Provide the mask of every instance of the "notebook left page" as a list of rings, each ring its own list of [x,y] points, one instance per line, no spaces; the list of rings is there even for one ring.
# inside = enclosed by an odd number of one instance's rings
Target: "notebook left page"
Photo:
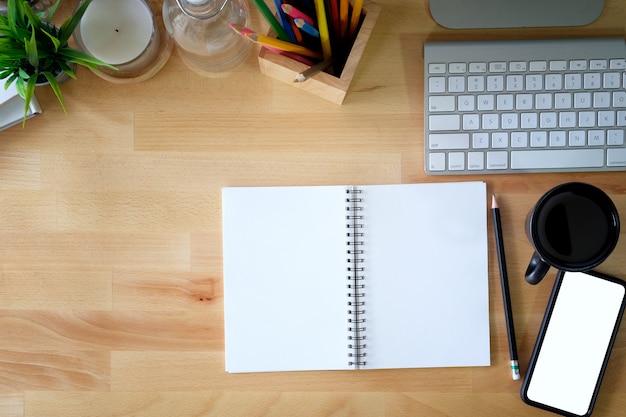
[[[346,186],[326,186],[322,187],[280,187],[226,188],[222,189],[226,371],[231,372],[247,372],[351,369],[348,365],[346,263]]]

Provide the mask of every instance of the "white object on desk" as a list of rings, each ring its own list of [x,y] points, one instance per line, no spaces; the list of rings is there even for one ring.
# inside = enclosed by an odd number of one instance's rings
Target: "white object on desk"
[[[4,86],[4,80],[0,80],[0,130],[4,130],[22,122],[24,118],[24,109],[25,101],[18,94],[13,83],[5,91]],[[27,119],[41,113],[42,109],[36,97],[33,96],[30,103],[30,107],[26,116]]]
[[[148,6],[142,0],[93,0],[80,22],[80,36],[87,52],[103,61],[116,66],[136,60],[143,55],[149,53],[148,47],[153,37],[155,29],[154,18]]]
[[[353,210],[346,200],[352,197],[353,188],[344,186],[223,188],[223,213],[226,371],[231,372],[294,371],[461,366],[485,366],[490,364],[486,205],[486,185],[481,182],[389,185],[357,187],[363,199],[362,210]],[[353,215],[363,216],[363,245],[348,243],[352,238],[345,235],[355,226],[346,218]],[[349,251],[363,248],[364,280],[355,282],[347,268],[360,265]],[[366,344],[364,357],[349,357],[360,343]],[[361,300],[347,295],[365,292],[365,306],[353,305]],[[366,327],[357,339],[347,328]],[[365,315],[357,317],[347,312],[364,309]]]

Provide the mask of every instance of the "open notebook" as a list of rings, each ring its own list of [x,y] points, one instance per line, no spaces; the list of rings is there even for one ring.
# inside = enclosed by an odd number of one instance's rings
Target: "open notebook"
[[[481,182],[391,185],[228,188],[222,189],[226,368],[228,372],[367,369],[460,366],[485,366],[490,364],[488,286],[487,209],[486,186]]]

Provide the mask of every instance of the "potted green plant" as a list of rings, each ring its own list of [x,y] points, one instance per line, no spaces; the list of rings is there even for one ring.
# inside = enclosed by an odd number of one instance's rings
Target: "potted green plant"
[[[69,39],[92,0],[85,0],[69,18],[58,27],[49,22],[62,0],[57,0],[47,13],[35,13],[26,0],[7,0],[6,15],[0,14],[0,79],[5,81],[4,89],[14,83],[18,93],[25,101],[24,123],[37,84],[48,83],[54,92],[64,112],[66,112],[58,78],[65,75],[75,79],[74,69],[77,64],[97,71],[99,66],[114,67],[79,50],[71,48],[68,43]]]

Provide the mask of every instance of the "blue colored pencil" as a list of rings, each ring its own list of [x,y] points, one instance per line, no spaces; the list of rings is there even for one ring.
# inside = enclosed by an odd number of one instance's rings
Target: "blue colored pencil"
[[[274,0],[274,2],[276,9],[279,22],[281,26],[289,38],[293,43],[297,43],[296,37],[291,26],[290,19],[282,9],[282,0]]]
[[[320,37],[320,34],[318,30],[313,26],[301,18],[295,18],[294,22],[298,28],[311,35],[318,38]]]

